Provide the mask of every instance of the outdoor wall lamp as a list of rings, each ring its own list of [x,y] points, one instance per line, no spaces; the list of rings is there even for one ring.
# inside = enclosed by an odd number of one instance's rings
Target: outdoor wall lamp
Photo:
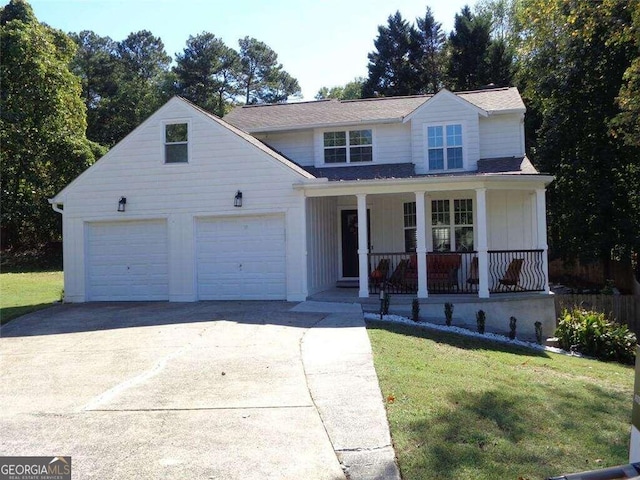
[[[120,212],[125,212],[125,208],[127,201],[126,197],[123,196],[119,199],[117,211]]]
[[[242,200],[243,196],[242,192],[238,190],[234,198],[234,207],[242,207]]]

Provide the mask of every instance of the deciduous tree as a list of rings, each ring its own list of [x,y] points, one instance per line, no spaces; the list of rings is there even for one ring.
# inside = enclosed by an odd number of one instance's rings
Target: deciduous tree
[[[38,22],[29,4],[22,0],[12,0],[0,12],[0,40],[2,59],[0,66],[0,82],[2,86],[0,97],[0,165],[2,177],[2,210],[1,217],[5,243],[15,246],[28,245],[53,239],[60,236],[60,216],[53,211],[47,201],[105,151],[85,138],[86,120],[80,79],[69,70],[69,64],[75,53],[75,44],[66,34]]]
[[[640,250],[640,152],[637,146],[626,144],[611,127],[611,122],[621,114],[619,99],[627,86],[625,75],[638,59],[638,46],[632,37],[619,36],[632,24],[632,14],[626,2],[567,2],[563,0],[525,0],[520,13],[523,27],[518,55],[520,59],[519,73],[524,95],[531,109],[539,113],[540,123],[536,130],[536,145],[530,152],[539,169],[557,175],[548,192],[550,239],[553,250],[565,258],[599,259],[608,260],[613,255],[629,262],[631,252]]]

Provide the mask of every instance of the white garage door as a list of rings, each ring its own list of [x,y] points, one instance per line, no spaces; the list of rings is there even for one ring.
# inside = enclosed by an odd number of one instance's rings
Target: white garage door
[[[262,216],[260,217],[247,217],[200,219],[197,223],[197,270],[198,298],[202,300],[269,299],[286,299],[285,233],[284,218],[280,216]]]
[[[166,221],[142,221],[138,222],[114,222],[88,224],[88,248],[87,263],[88,267],[87,282],[88,299],[92,301],[125,301],[168,300],[169,295],[168,278],[168,246]]]

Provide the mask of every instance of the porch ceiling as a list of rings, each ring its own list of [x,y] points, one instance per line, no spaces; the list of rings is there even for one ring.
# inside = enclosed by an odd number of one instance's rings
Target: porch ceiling
[[[407,178],[358,180],[331,182],[326,179],[313,179],[293,185],[295,189],[304,191],[305,197],[321,197],[347,195],[368,194],[406,193],[423,191],[432,192],[475,189],[482,188],[494,190],[532,190],[543,189],[554,180],[554,176],[544,175],[473,174],[466,176],[426,176]]]

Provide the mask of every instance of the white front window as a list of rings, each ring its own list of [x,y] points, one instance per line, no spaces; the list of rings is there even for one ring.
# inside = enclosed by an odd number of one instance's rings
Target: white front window
[[[463,149],[462,124],[449,124],[447,125],[436,125],[427,127],[427,158],[429,170],[440,170],[463,169]]]
[[[323,136],[324,158],[324,163],[352,163],[371,162],[373,158],[372,151],[372,130],[368,129],[364,130],[339,131],[329,132],[325,132]]]
[[[447,199],[445,200],[433,200],[431,203],[433,251],[447,252],[452,251],[462,252],[474,250],[473,213],[473,203],[472,199]]]

